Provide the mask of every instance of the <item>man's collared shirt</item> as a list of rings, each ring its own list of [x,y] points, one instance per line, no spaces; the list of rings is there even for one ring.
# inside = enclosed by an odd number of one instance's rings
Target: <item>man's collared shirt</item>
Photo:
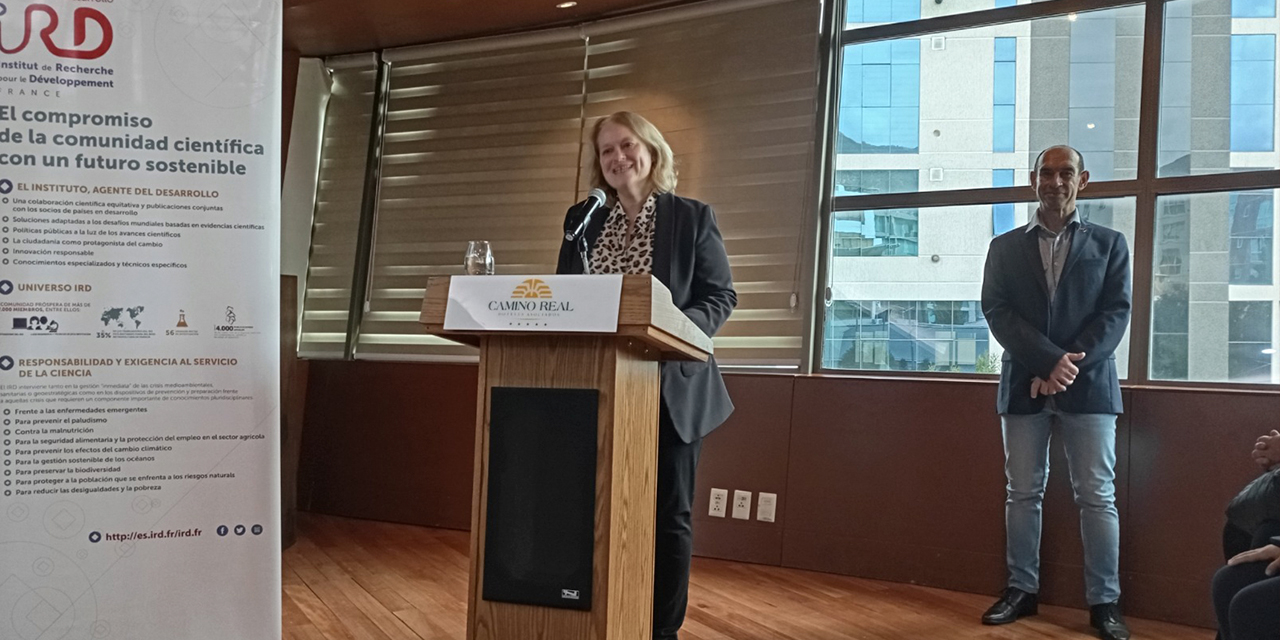
[[[1078,211],[1073,211],[1060,232],[1055,233],[1047,228],[1041,223],[1039,210],[1038,209],[1025,229],[1027,233],[1037,232],[1039,249],[1050,302],[1052,302],[1071,246],[1074,227],[1079,225]]]

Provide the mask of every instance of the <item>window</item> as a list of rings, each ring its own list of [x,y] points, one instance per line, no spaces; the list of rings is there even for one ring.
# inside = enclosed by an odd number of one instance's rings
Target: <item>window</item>
[[[1188,175],[1193,172],[1191,142],[1193,102],[1191,88],[1192,66],[1192,14],[1190,1],[1167,3],[1165,11],[1160,104],[1158,170],[1160,176]],[[1197,94],[1195,108],[1197,115],[1207,114],[1210,107]],[[1197,118],[1194,123],[1197,130],[1207,128],[1203,118]],[[1205,160],[1198,152],[1195,157],[1197,164]],[[1221,150],[1224,140],[1213,145]],[[1204,29],[1204,25],[1197,24],[1197,28]],[[1218,134],[1215,139],[1223,139]]]
[[[826,367],[842,369],[967,372],[992,373],[999,370],[999,358],[990,352],[989,332],[978,301],[854,301],[840,300],[828,310],[824,355]]]
[[[846,23],[878,23],[910,21],[920,19],[921,15],[921,0],[849,0],[846,9]]]
[[[1262,383],[1273,382],[1273,361],[1276,351],[1273,336],[1273,303],[1269,301],[1252,301],[1248,302],[1231,302],[1229,308],[1228,377],[1231,381]]]
[[[935,0],[846,0],[845,28],[855,28],[878,23],[914,21],[918,19],[965,13],[1044,1],[1036,0],[948,0],[941,2]]]
[[[1089,170],[1097,181],[1137,177],[1137,99],[1116,92],[1118,82],[1140,84],[1143,7],[1128,7],[931,34],[920,45],[915,38],[846,44],[834,152],[833,209],[830,213],[827,264],[830,303],[822,319],[821,364],[828,369],[987,372],[997,370],[1002,349],[981,318],[980,298],[985,258],[992,237],[1021,227],[1035,207],[1033,203],[989,200],[963,205],[941,205],[947,192],[965,190],[967,199],[982,189],[1027,185],[1033,160],[1042,148],[1063,142],[1083,147]],[[910,63],[918,84],[912,86],[919,116],[916,148],[888,148],[866,129],[867,109],[883,108],[884,73],[875,71],[880,93],[869,93],[868,65]],[[1081,201],[1081,214],[1097,224],[1113,226],[1133,238],[1136,198],[1124,197]],[[946,13],[954,3],[924,3],[922,19]],[[1116,353],[1122,375],[1127,375],[1128,339]],[[860,197],[874,197],[875,206],[857,207]],[[965,310],[938,315],[940,308]]]
[[[1257,153],[1273,151],[1276,125],[1275,97],[1276,23],[1227,20],[1220,16],[1226,5],[1218,0],[1173,0],[1165,5],[1164,34],[1158,136],[1158,177],[1200,175],[1246,170],[1276,169],[1275,158]],[[1239,15],[1244,5],[1238,0],[1233,4],[1233,12]],[[1270,5],[1269,14],[1274,14],[1274,0],[1266,0]]]
[[[1126,7],[1080,14],[1075,21],[1063,16],[961,30],[914,38],[844,45],[834,162],[836,171],[870,169],[920,170],[919,191],[943,191],[992,187],[992,169],[1014,169],[1013,185],[1027,185],[1030,166],[1039,151],[1053,144],[1070,143],[1086,151],[1094,181],[1137,177],[1138,92],[1117,92],[1115,86],[1140,86],[1143,7]],[[885,102],[886,87],[896,81],[902,89]],[[938,5],[925,2],[926,14]],[[897,73],[902,65],[908,66],[907,75]]]
[[[1271,192],[1230,194],[1228,213],[1230,268],[1228,281],[1232,284],[1255,285],[1268,285],[1273,283],[1274,196]]]
[[[1275,17],[1275,0],[1232,0],[1232,17],[1239,18]]]
[[[1008,203],[992,204],[992,215],[993,237],[1000,235],[1015,228],[1019,225],[1015,215],[1015,205]],[[1015,171],[1011,169],[995,169],[992,173],[992,187],[1008,187],[1013,186],[1014,175]]]
[[[914,209],[889,209],[885,210],[841,212],[833,219],[832,256],[843,257],[894,256],[918,256],[918,240],[919,228],[918,211]]]
[[[1269,190],[1165,196],[1158,199],[1152,309],[1151,378],[1161,380],[1278,382],[1280,368],[1258,364],[1265,359],[1263,350],[1274,349],[1276,338],[1271,318],[1277,317],[1280,296],[1271,273],[1274,260],[1272,209],[1275,191]]]
[[[1248,35],[1233,35],[1231,39],[1230,88],[1231,112],[1231,151],[1270,151],[1274,149],[1275,99],[1274,90],[1275,74],[1276,36],[1269,34],[1252,34]]]
[[[901,192],[906,191],[913,191],[918,188],[919,172],[914,170],[840,170],[835,173],[835,196]]]
[[[1156,228],[1158,263],[1153,278],[1151,378],[1168,380],[1184,380],[1188,378],[1189,312],[1189,277],[1183,266],[1190,259],[1190,238],[1188,228],[1190,207],[1187,198],[1171,198],[1160,201]]]
[[[1068,142],[1088,157],[1087,167],[1094,181],[1133,177],[1137,172],[1128,168],[1129,162],[1123,162],[1117,168],[1117,73],[1132,73],[1132,68],[1117,68],[1117,50],[1123,45],[1116,29],[1120,18],[1113,12],[1097,12],[1079,15],[1071,24],[1068,112]]]
[[[1016,55],[1017,38],[999,37],[994,39],[993,108],[993,152],[1014,152],[1017,85]]]
[[[920,95],[920,45],[917,39],[867,44],[846,49],[842,77],[839,134],[837,145],[839,153],[868,154],[919,153]]]
[[[984,264],[993,232],[990,205],[919,208],[911,211],[916,224],[915,255],[895,257],[881,249],[879,253],[846,251],[836,244],[845,217],[861,214],[863,229],[870,226],[871,215],[884,216],[893,210],[834,212],[829,270],[831,303],[823,319],[822,366],[832,369],[863,369],[957,372],[996,372],[1002,350],[982,319],[980,301]],[[1082,215],[1088,215],[1093,223],[1109,226],[1133,237],[1135,200],[1125,198],[1081,201]],[[1010,217],[1025,221],[1035,208],[1034,203],[1007,204]],[[1120,376],[1128,375],[1128,337],[1116,353]],[[862,244],[876,249],[867,239]]]
[[[1183,256],[1182,252],[1176,249],[1163,249],[1157,272],[1162,276],[1175,276],[1182,275],[1183,261]]]

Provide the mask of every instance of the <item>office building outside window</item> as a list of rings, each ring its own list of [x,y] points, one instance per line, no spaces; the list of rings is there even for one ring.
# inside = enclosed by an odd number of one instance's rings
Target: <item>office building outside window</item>
[[[1276,350],[1271,338],[1272,323],[1272,303],[1268,301],[1252,301],[1248,302],[1231,302],[1229,308],[1228,379],[1235,382],[1256,383],[1272,382],[1272,360]]]
[[[920,0],[848,0],[846,7],[846,23],[881,23],[910,21],[920,19],[921,15],[921,5]]]
[[[993,237],[1000,235],[1015,228],[1020,224],[1015,215],[1015,206],[1011,203],[992,204],[992,217]],[[992,174],[992,187],[1009,187],[1014,185],[1014,169],[993,169]]]
[[[1009,37],[996,37],[994,41],[993,108],[993,152],[1014,152],[1017,86],[1016,55],[1018,39]]]
[[[1133,266],[1149,273],[1144,380],[1280,383],[1280,253],[1274,240],[1276,189],[1259,176],[1244,183],[1268,185],[1227,192],[1202,177],[1275,169],[1280,157],[1275,144],[1276,0],[1171,0],[1164,4],[1154,181],[1138,175],[1145,6],[1118,7],[875,42],[880,47],[911,41],[918,54],[918,144],[913,148],[869,148],[838,138],[822,363],[827,368],[980,371],[983,341],[973,338],[963,351],[976,355],[971,370],[965,358],[942,359],[936,350],[874,341],[932,340],[937,327],[908,304],[975,303],[980,296],[982,266],[990,238],[1022,226],[1035,209],[1033,202],[949,205],[943,195],[923,192],[964,191],[971,202],[976,190],[1027,185],[1034,156],[1046,146],[1067,142],[1083,152],[1093,186],[1078,205],[1081,217],[1124,233],[1136,255],[1149,255],[1150,264]],[[889,180],[887,189],[876,192],[878,207],[890,207],[899,193],[914,216],[915,255],[892,255],[886,242],[871,251],[852,251],[850,242],[875,247],[876,227],[866,216],[856,238],[849,236],[860,208],[852,187],[859,172],[911,172],[918,180]],[[1137,181],[1157,189],[1151,245],[1139,254],[1134,233],[1139,189],[1118,181]],[[1030,3],[1025,0],[919,1],[920,19]],[[872,24],[850,16],[844,59],[871,44],[856,39],[858,28]],[[840,128],[846,133],[847,108],[865,109],[864,94],[842,92]],[[1164,192],[1165,178],[1194,179],[1197,193]],[[1115,352],[1121,376],[1126,377],[1129,353],[1127,343]],[[960,341],[975,324],[967,321],[952,330]],[[1001,346],[988,335],[986,354],[998,356]],[[1089,196],[1104,188],[1123,197]]]
[[[1275,17],[1276,0],[1232,0],[1232,17],[1237,18],[1256,18]]]
[[[1231,151],[1272,151],[1274,147],[1275,123],[1275,72],[1276,36],[1269,34],[1247,34],[1231,36],[1230,91]]]
[[[841,92],[838,153],[869,154],[917,153],[919,149],[920,105],[920,41],[912,39],[889,42],[879,42],[847,48],[844,53]]]

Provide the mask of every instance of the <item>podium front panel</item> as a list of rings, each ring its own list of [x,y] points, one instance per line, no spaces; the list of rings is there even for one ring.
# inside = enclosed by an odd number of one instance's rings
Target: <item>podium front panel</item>
[[[591,611],[592,602],[599,393],[596,389],[496,387],[491,388],[488,466],[487,526],[485,531],[483,600]]]

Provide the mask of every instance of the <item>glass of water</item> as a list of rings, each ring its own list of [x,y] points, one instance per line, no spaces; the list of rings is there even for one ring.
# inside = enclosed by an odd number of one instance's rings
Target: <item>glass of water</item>
[[[482,240],[477,241],[469,241],[463,262],[464,272],[468,275],[494,275],[494,261],[489,242]]]

